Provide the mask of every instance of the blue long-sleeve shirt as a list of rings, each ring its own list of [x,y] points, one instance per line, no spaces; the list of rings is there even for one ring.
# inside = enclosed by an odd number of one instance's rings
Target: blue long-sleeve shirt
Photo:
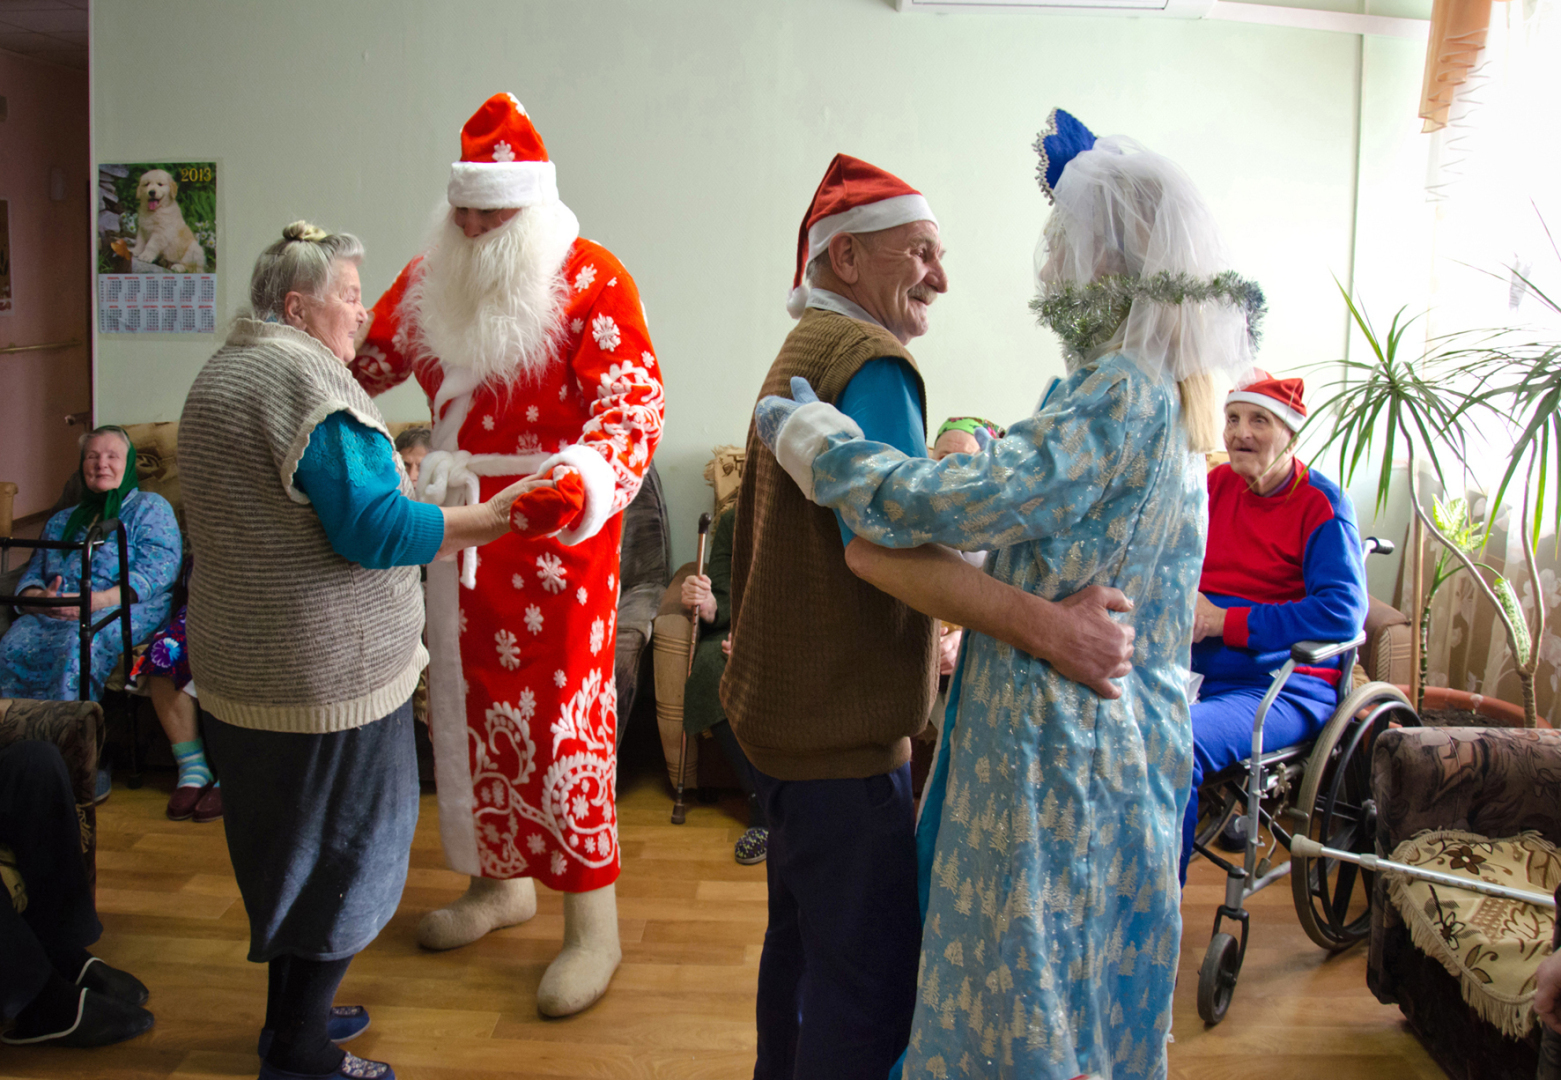
[[[1295,477],[1283,489],[1269,496],[1257,496],[1227,464],[1209,472],[1209,532],[1200,590],[1216,605],[1227,610],[1223,637],[1194,643],[1191,667],[1211,681],[1270,682],[1270,672],[1282,665],[1296,641],[1347,641],[1363,628],[1369,604],[1359,534],[1352,502],[1331,480],[1297,462]],[[1339,660],[1314,668],[1297,669],[1337,683]]]
[[[889,445],[909,457],[927,457],[924,420],[919,394],[910,370],[899,358],[886,357],[872,360],[862,366],[847,384],[835,406],[849,416],[861,427],[865,439]],[[849,545],[855,534],[845,523],[837,509],[836,514],[844,544]]]
[[[435,556],[444,538],[444,520],[440,508],[409,499],[400,492],[400,479],[391,442],[380,432],[365,425],[343,410],[327,416],[315,427],[293,477],[293,486],[308,496],[335,551],[344,558],[370,569],[429,563]]]

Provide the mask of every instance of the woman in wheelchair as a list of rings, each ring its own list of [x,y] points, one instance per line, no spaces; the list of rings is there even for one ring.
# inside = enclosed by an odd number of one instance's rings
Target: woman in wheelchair
[[[173,509],[160,495],[138,489],[134,449],[124,429],[108,426],[90,432],[82,439],[80,469],[85,494],[80,503],[55,514],[45,525],[43,540],[78,541],[96,521],[118,518],[126,528],[131,596],[122,598],[118,584],[120,572],[117,544],[107,543],[93,556],[91,590],[91,609],[99,614],[130,601],[132,641],[143,642],[168,619],[182,556],[181,538]],[[0,696],[73,701],[80,692],[79,608],[41,607],[22,614],[0,641]],[[60,597],[80,595],[81,557],[74,552],[37,548],[18,586],[21,596]],[[99,699],[122,650],[121,634],[112,624],[97,634],[92,643],[89,691],[93,700]]]
[[[1226,397],[1224,442],[1231,461],[1208,472],[1209,530],[1195,618],[1192,670],[1203,677],[1190,711],[1194,742],[1192,793],[1185,817],[1181,870],[1184,884],[1198,819],[1198,790],[1202,781],[1250,756],[1255,712],[1293,644],[1302,641],[1344,641],[1361,632],[1368,608],[1361,544],[1352,503],[1335,483],[1298,461],[1293,452],[1294,436],[1306,417],[1301,379],[1275,379],[1265,376]],[[1264,727],[1264,751],[1288,747],[1316,737],[1336,709],[1339,659],[1313,667],[1298,667],[1270,708]]]

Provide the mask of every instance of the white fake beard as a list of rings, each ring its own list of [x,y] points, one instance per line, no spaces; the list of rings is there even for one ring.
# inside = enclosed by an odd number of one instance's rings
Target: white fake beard
[[[471,370],[481,382],[509,383],[538,376],[558,354],[569,287],[561,268],[578,234],[578,221],[563,203],[559,202],[524,208],[508,222],[473,240],[455,224],[453,210],[444,212],[407,300],[416,330],[415,346],[450,367]]]

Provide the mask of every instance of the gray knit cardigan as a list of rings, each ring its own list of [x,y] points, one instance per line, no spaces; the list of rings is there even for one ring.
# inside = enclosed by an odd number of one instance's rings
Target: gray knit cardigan
[[[425,609],[416,566],[371,571],[335,553],[307,496],[293,486],[294,474],[316,424],[342,409],[390,438],[379,411],[342,363],[313,337],[285,325],[242,318],[236,320],[224,346],[210,358],[191,386],[180,422],[178,451],[186,515],[194,557],[186,630],[191,664],[203,708],[226,723],[253,729],[316,734],[351,729],[382,718],[408,700],[428,657],[421,640]]]

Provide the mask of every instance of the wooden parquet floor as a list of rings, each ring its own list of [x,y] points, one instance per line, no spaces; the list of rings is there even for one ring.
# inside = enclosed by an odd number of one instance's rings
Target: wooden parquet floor
[[[424,953],[413,943],[416,919],[460,893],[465,879],[443,868],[433,796],[425,796],[402,908],[378,940],[353,963],[337,1000],[370,1006],[374,1026],[350,1047],[359,1055],[391,1062],[404,1080],[488,1080],[499,1077],[676,1080],[735,1080],[752,1076],[754,987],[766,918],[764,866],[740,867],[731,858],[742,804],[691,805],[685,826],[671,826],[665,773],[649,763],[628,776],[620,804],[623,871],[618,890],[624,961],[607,996],[589,1011],[565,1020],[543,1020],[535,1011],[535,989],[562,936],[562,898],[541,889],[536,919],[449,954]],[[171,777],[164,773],[134,793],[120,785],[100,811],[98,907],[106,931],[95,952],[146,981],[158,1024],[149,1034],[117,1047],[87,1051],[0,1046],[0,1077],[16,1080],[225,1080],[256,1075],[255,1039],[264,1013],[265,968],[246,963],[247,923],[229,864],[221,826],[168,822],[162,813]],[[1222,886],[1211,865],[1197,863],[1184,897],[1186,923],[1169,1071],[1174,1080],[1432,1080],[1443,1076],[1391,1007],[1379,1005],[1365,987],[1363,949],[1328,958],[1307,940],[1296,921],[1285,882],[1254,899],[1253,940],[1230,1014],[1221,1026],[1205,1031],[1196,1016],[1196,976]]]

